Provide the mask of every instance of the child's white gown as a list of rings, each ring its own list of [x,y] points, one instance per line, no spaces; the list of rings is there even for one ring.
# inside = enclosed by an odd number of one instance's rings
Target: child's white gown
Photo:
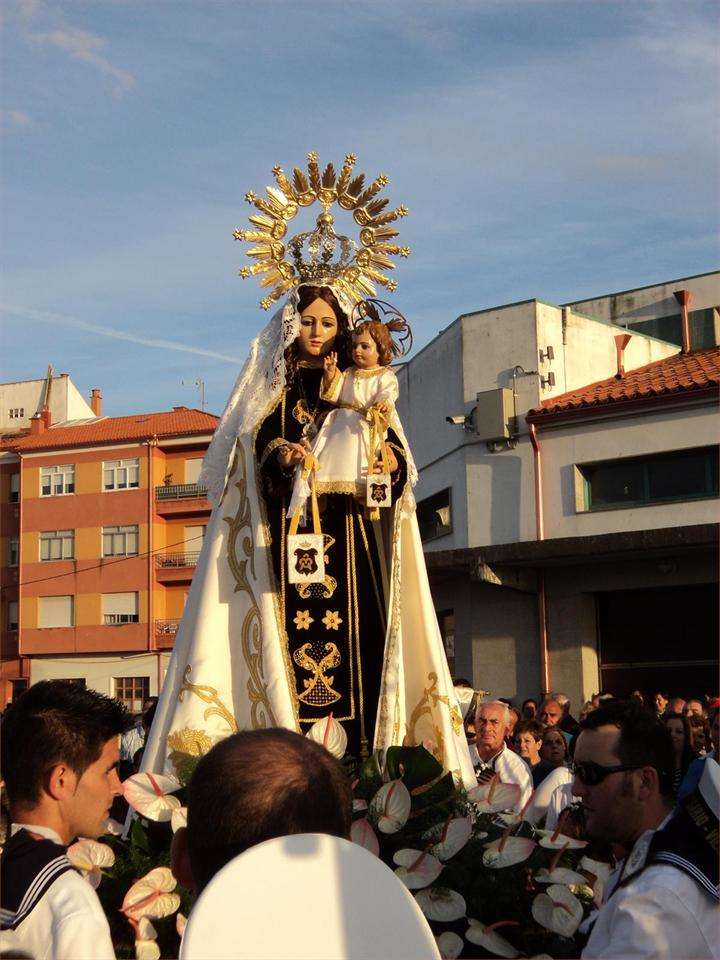
[[[392,427],[397,418],[395,406],[399,391],[396,375],[388,366],[365,370],[352,366],[344,372],[337,371],[330,388],[321,392],[321,398],[337,406],[325,418],[312,446],[312,452],[319,465],[316,471],[315,484],[317,493],[338,493],[353,494],[364,499],[368,464],[371,421],[367,414],[371,408],[384,401],[390,408],[386,418]],[[309,479],[303,479],[302,469],[298,468],[287,514],[291,517],[298,508],[302,509],[310,493]]]

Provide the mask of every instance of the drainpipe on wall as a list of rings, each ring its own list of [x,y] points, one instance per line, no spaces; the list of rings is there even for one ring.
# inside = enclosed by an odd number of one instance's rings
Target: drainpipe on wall
[[[148,523],[148,626],[149,630],[148,645],[149,652],[154,649],[153,591],[154,583],[153,523],[154,492],[153,479],[153,438],[147,441]],[[159,674],[159,652],[158,654],[158,678]]]
[[[682,349],[682,353],[686,354],[691,352],[691,346],[689,322],[689,306],[691,298],[691,292],[685,288],[681,290],[674,291],[674,295],[681,308]]]
[[[544,571],[541,569],[538,573],[538,589],[537,598],[540,648],[540,676],[543,696],[550,692],[550,667],[548,646],[547,608]],[[533,448],[534,460],[536,523],[536,536],[538,541],[544,541],[544,520],[542,486],[542,453],[535,423],[529,423],[529,434]]]

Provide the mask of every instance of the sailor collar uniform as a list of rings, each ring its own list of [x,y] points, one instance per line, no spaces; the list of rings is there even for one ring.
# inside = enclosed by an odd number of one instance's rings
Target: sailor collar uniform
[[[20,951],[29,955],[35,960],[114,960],[115,956],[108,923],[96,894],[90,885],[73,867],[66,855],[66,848],[54,830],[39,825],[13,824],[10,838],[5,845],[0,860],[1,887],[0,898],[0,949]],[[42,840],[33,839],[31,833],[41,836]]]
[[[608,881],[602,908],[580,927],[593,927],[581,958],[652,958],[656,960],[675,960],[680,957],[697,958],[720,958],[720,911],[718,905],[717,864],[714,870],[699,846],[691,852],[678,838],[679,830],[688,835],[681,811],[668,816],[655,831],[649,830],[639,837],[626,860],[620,864]]]

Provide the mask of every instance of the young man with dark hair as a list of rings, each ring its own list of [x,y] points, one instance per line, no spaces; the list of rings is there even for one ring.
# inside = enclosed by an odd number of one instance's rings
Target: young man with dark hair
[[[324,833],[347,839],[350,833],[352,806],[350,782],[341,763],[322,746],[296,733],[280,728],[237,733],[219,742],[198,763],[188,788],[188,827],[176,833],[173,845],[173,870],[180,881],[200,893],[222,866],[247,849],[270,839],[300,833]]]
[[[717,928],[717,907],[703,885],[697,882],[693,869],[687,870],[673,857],[662,856],[657,840],[671,821],[673,810],[673,752],[670,736],[664,724],[636,702],[613,701],[590,713],[582,723],[574,753],[572,794],[582,799],[588,838],[616,844],[627,854],[606,886],[605,901],[594,924],[582,958],[639,958],[714,957]]]
[[[2,946],[44,960],[106,960],[115,957],[108,924],[94,889],[71,865],[64,853],[76,837],[97,838],[103,833],[113,798],[122,792],[117,773],[120,736],[129,724],[123,704],[69,681],[53,680],[32,685],[5,713],[0,730],[1,747],[0,762],[12,824],[11,835],[0,858]]]

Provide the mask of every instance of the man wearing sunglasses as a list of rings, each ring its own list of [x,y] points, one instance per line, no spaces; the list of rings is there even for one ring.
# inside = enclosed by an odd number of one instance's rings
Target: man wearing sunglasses
[[[582,723],[574,753],[572,793],[583,800],[588,837],[617,845],[627,854],[607,883],[604,903],[592,927],[582,958],[701,958],[718,956],[718,901],[711,895],[712,881],[700,882],[698,865],[707,864],[706,851],[695,837],[695,853],[683,847],[681,855],[661,850],[657,840],[673,820],[674,801],[672,787],[673,754],[669,735],[664,725],[636,702],[614,701],[590,713]],[[715,833],[717,837],[717,815],[715,811]]]

